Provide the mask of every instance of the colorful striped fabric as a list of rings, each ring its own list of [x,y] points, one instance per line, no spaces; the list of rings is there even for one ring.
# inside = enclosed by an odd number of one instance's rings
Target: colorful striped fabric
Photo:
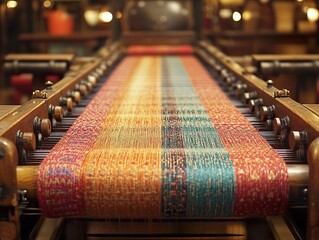
[[[44,214],[51,217],[70,216],[79,216],[109,218],[220,217],[235,216],[260,216],[280,214],[286,209],[288,194],[288,176],[285,164],[281,158],[231,103],[201,64],[193,55],[187,56],[128,56],[121,62],[78,119],[39,167],[38,182],[38,194],[39,202]]]
[[[128,47],[127,52],[131,55],[144,55],[142,56],[149,55],[183,55],[192,54],[193,52],[193,48],[189,45],[174,45],[170,46],[164,45],[155,45],[145,46],[137,45],[133,45]]]

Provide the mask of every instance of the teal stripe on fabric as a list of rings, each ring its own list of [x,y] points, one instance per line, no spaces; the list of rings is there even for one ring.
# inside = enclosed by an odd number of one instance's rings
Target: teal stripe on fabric
[[[192,217],[208,217],[231,216],[233,212],[233,206],[235,199],[235,175],[232,162],[227,153],[217,133],[215,128],[208,115],[192,85],[190,80],[179,58],[172,56],[163,58],[164,64],[169,67],[166,71],[167,76],[163,75],[163,78],[171,78],[170,89],[171,93],[170,98],[174,98],[176,112],[178,113],[180,125],[179,131],[182,136],[183,146],[186,159],[186,176],[187,190],[186,209],[185,216]],[[162,106],[173,99],[162,98]],[[180,151],[176,149],[170,149],[170,151]],[[163,146],[163,148],[169,148],[169,146]]]

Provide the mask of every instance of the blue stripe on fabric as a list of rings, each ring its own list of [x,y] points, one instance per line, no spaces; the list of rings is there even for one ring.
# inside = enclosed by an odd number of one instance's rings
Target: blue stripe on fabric
[[[168,68],[162,76],[163,80],[162,99],[162,108],[166,108],[173,101],[175,104],[175,110],[179,117],[179,127],[175,129],[177,134],[181,134],[186,161],[185,163],[186,193],[185,216],[192,217],[208,217],[231,216],[233,212],[233,206],[235,199],[235,175],[232,162],[227,153],[219,137],[213,124],[193,87],[189,78],[179,57],[163,57],[164,64]],[[180,149],[175,149],[170,145],[165,145],[166,139],[165,132],[162,131],[163,146],[163,154],[170,152],[180,152]],[[162,165],[163,172],[167,175],[174,169]],[[165,85],[166,79],[170,79],[169,86]],[[165,184],[172,184],[165,181],[163,183],[165,189]],[[165,95],[168,90],[170,95]],[[163,120],[166,115],[162,115]]]

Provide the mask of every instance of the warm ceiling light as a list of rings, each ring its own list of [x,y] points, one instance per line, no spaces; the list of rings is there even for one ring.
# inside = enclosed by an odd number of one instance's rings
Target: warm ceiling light
[[[319,16],[319,14],[318,9],[314,8],[308,8],[307,11],[307,17],[310,22],[314,22],[318,20]]]
[[[231,17],[232,13],[233,12],[229,9],[225,8],[226,9],[220,9],[219,14],[221,18],[226,19]]]
[[[16,8],[18,4],[17,1],[10,0],[6,2],[8,3],[6,4],[7,8]]]
[[[111,13],[108,11],[102,11],[101,13],[100,11],[99,17],[102,22],[106,22],[107,23],[112,21],[113,17],[112,13]]]
[[[137,5],[139,5],[137,6],[141,8],[145,7],[146,4],[145,1],[139,1]]]
[[[167,5],[168,7],[172,12],[179,13],[181,9],[181,7],[180,3],[176,2],[168,2]]]
[[[247,10],[243,12],[242,16],[245,21],[249,21],[252,17],[252,12]]]
[[[232,17],[233,21],[237,22],[241,20],[241,14],[239,12],[235,11],[234,13],[233,11]]]
[[[91,9],[92,10],[85,10],[84,13],[84,18],[90,27],[91,25],[92,27],[97,25],[99,21],[99,11]]]
[[[49,0],[45,0],[43,3],[43,7],[48,8],[50,8],[52,6],[52,2]]]
[[[122,17],[122,13],[119,11],[116,12],[116,17],[117,19],[121,19]]]

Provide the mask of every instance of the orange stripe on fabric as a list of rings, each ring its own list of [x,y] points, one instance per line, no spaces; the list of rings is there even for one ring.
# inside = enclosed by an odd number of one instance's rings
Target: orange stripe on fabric
[[[96,142],[86,157],[83,168],[85,191],[84,195],[86,208],[88,211],[86,215],[99,217],[130,218],[138,217],[140,218],[161,217],[161,168],[161,80],[160,68],[161,60],[157,57],[142,57],[138,59],[139,63],[135,70],[129,77],[123,87],[120,95],[112,105],[106,118],[102,123],[102,128]]]
[[[101,128],[100,123],[107,115],[110,107],[118,96],[127,77],[138,62],[133,59],[127,58],[122,61],[99,91],[90,102],[81,115],[70,128],[64,136],[51,151],[51,152],[43,161],[39,167],[37,185],[39,204],[44,215],[51,217],[70,216],[81,216],[85,214],[83,195],[85,187],[82,177],[83,170],[82,165],[86,155],[94,144]]]
[[[143,55],[141,56],[149,55],[188,55],[193,53],[193,47],[189,45],[171,45],[173,46],[165,45],[152,45],[148,46],[142,45],[132,45],[127,48],[128,53],[131,55]]]

